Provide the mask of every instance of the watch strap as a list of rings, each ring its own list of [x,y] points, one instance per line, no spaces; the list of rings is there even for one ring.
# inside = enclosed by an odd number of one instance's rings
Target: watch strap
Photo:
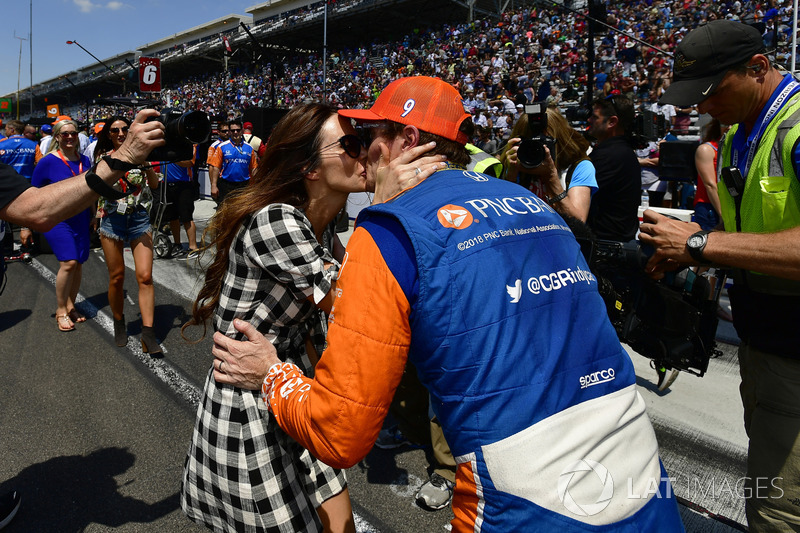
[[[129,193],[119,191],[110,186],[101,178],[96,173],[96,165],[85,173],[85,180],[90,189],[101,196],[111,200],[118,200],[128,196]]]
[[[703,254],[705,247],[707,243],[707,235],[711,232],[708,230],[701,230],[691,235],[687,241],[687,245],[686,247],[691,257],[695,260],[702,264],[711,264],[711,261],[704,258]],[[688,245],[688,242],[696,236],[700,236],[704,237],[704,242],[702,246],[698,248],[693,247]]]
[[[546,199],[549,204],[555,204],[561,201],[565,198],[566,198],[568,194],[568,190],[564,190],[559,194],[553,197],[547,197]]]

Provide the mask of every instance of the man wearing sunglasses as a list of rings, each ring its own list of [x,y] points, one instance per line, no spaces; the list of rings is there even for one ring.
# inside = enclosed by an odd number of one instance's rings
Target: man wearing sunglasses
[[[211,196],[216,200],[218,205],[222,203],[227,195],[232,191],[246,186],[257,165],[257,157],[252,147],[243,141],[243,128],[241,122],[235,120],[228,123],[228,127],[230,134],[230,139],[221,143],[215,150],[208,161]]]
[[[217,131],[218,139],[216,140],[209,146],[206,160],[209,161],[212,157],[219,145],[228,140],[230,135],[229,126],[228,122],[220,122]]]
[[[607,98],[596,100],[593,105],[593,112],[589,119],[589,134],[599,141],[589,157],[595,167],[598,189],[592,198],[587,223],[599,239],[613,240],[627,242],[635,237],[638,227],[638,208],[641,197],[641,172],[639,162],[628,137],[634,122],[634,111],[632,101],[620,95],[612,95]]]
[[[646,268],[655,275],[682,265],[715,264],[733,268],[734,285],[729,289],[734,325],[741,340],[739,360],[745,428],[749,439],[746,484],[746,512],[750,531],[800,531],[800,341],[800,169],[800,85],[791,74],[784,75],[769,62],[759,30],[738,22],[719,20],[693,30],[679,43],[675,55],[673,82],[659,101],[685,107],[697,104],[697,110],[732,126],[719,146],[718,163],[721,184],[718,188],[724,231],[703,231],[698,224],[673,220],[646,210],[640,240],[657,248]]]
[[[246,322],[234,321],[234,327],[251,340],[240,342],[215,334],[215,380],[257,389],[282,428],[316,456],[332,466],[349,467],[365,457],[376,438],[408,360],[414,364],[458,465],[453,500],[453,531],[618,531],[674,532],[683,530],[643,400],[636,390],[633,367],[605,313],[605,306],[574,237],[559,215],[545,201],[516,184],[466,170],[469,121],[457,90],[440,79],[421,76],[400,79],[387,86],[369,110],[341,110],[339,114],[373,125],[367,156],[367,179],[378,184],[376,199],[387,201],[362,210],[342,265],[325,349],[311,381],[293,365],[280,363],[271,344]],[[427,166],[413,159],[430,140],[436,142],[434,153],[448,155],[448,166],[419,181]],[[414,185],[392,196],[383,189],[393,172]],[[568,492],[602,502],[584,510]],[[642,498],[627,498],[625,486]]]

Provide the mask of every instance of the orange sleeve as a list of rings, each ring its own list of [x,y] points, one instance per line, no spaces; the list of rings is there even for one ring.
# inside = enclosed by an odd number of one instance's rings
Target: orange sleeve
[[[304,377],[297,368],[288,372],[285,365],[265,380],[262,397],[268,402],[280,426],[291,436],[323,462],[337,468],[348,468],[366,456],[377,437],[405,367],[411,338],[409,320],[410,306],[403,291],[384,261],[378,247],[368,232],[357,227],[348,244],[336,288],[337,295],[329,322],[328,345],[316,367],[314,380]]]
[[[35,149],[34,161],[36,165],[38,163],[44,155],[42,153],[39,145],[37,145]]]
[[[210,155],[207,160],[207,164],[222,169],[222,152],[218,145]]]
[[[250,175],[252,177],[256,168],[258,163],[258,159],[257,155],[256,150],[252,150],[251,155],[249,167]]]

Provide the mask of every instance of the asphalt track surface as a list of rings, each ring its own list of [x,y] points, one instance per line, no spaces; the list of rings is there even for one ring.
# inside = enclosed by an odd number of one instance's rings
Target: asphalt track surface
[[[107,271],[100,250],[93,251],[84,267],[78,306],[90,319],[68,334],[56,330],[54,276],[59,264],[52,254],[40,254],[30,263],[10,263],[6,290],[0,297],[0,364],[3,385],[0,389],[0,493],[17,488],[23,497],[18,515],[4,532],[143,531],[206,531],[183,516],[178,501],[181,473],[194,422],[196,405],[211,362],[209,339],[189,344],[179,334],[203,273],[203,261],[155,260],[154,269],[156,288],[156,333],[164,349],[164,357],[156,360],[141,352],[136,281],[130,268],[125,281],[129,346],[116,347],[107,296]],[[655,375],[645,358],[633,353],[640,388],[656,430],[663,460],[679,498],[687,532],[725,532],[743,530],[744,516],[740,479],[744,476],[747,441],[742,428],[735,347],[721,342],[722,357],[712,360],[708,374],[702,378],[682,374],[667,393],[659,393],[654,386]],[[449,531],[450,510],[426,511],[414,504],[414,493],[428,479],[428,450],[402,448],[391,451],[375,449],[347,474],[359,532]],[[195,215],[199,225],[210,215],[209,202],[200,201]],[[735,340],[729,324],[721,324],[718,339]]]

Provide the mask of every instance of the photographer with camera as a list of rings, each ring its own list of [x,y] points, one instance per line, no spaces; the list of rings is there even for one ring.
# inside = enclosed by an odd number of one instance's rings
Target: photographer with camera
[[[693,30],[680,43],[675,52],[674,80],[661,99],[678,106],[697,105],[698,113],[707,113],[724,124],[734,124],[720,145],[719,164],[722,180],[717,188],[725,231],[701,231],[698,224],[677,221],[646,210],[640,240],[656,249],[646,268],[654,277],[681,264],[717,264],[732,267],[735,282],[729,291],[735,327],[740,338],[739,359],[745,428],[750,438],[747,463],[746,510],[750,531],[796,531],[800,529],[800,511],[796,503],[800,497],[800,373],[800,337],[797,326],[800,318],[800,152],[796,143],[800,133],[800,84],[790,74],[782,75],[767,58],[759,30],[735,21],[717,20]]]
[[[504,179],[520,184],[551,204],[555,210],[564,215],[569,215],[585,222],[588,216],[593,194],[598,188],[593,164],[586,155],[590,145],[579,132],[575,131],[556,109],[546,108],[542,102],[525,105],[525,111],[518,120],[512,132],[512,137],[499,158],[505,169]]]
[[[598,190],[592,199],[587,223],[599,239],[628,242],[635,237],[638,227],[638,208],[641,197],[641,172],[639,162],[629,138],[634,122],[634,109],[631,100],[619,95],[611,95],[606,98],[595,100],[589,122],[589,134],[599,141],[590,155],[591,160],[595,167]]]

